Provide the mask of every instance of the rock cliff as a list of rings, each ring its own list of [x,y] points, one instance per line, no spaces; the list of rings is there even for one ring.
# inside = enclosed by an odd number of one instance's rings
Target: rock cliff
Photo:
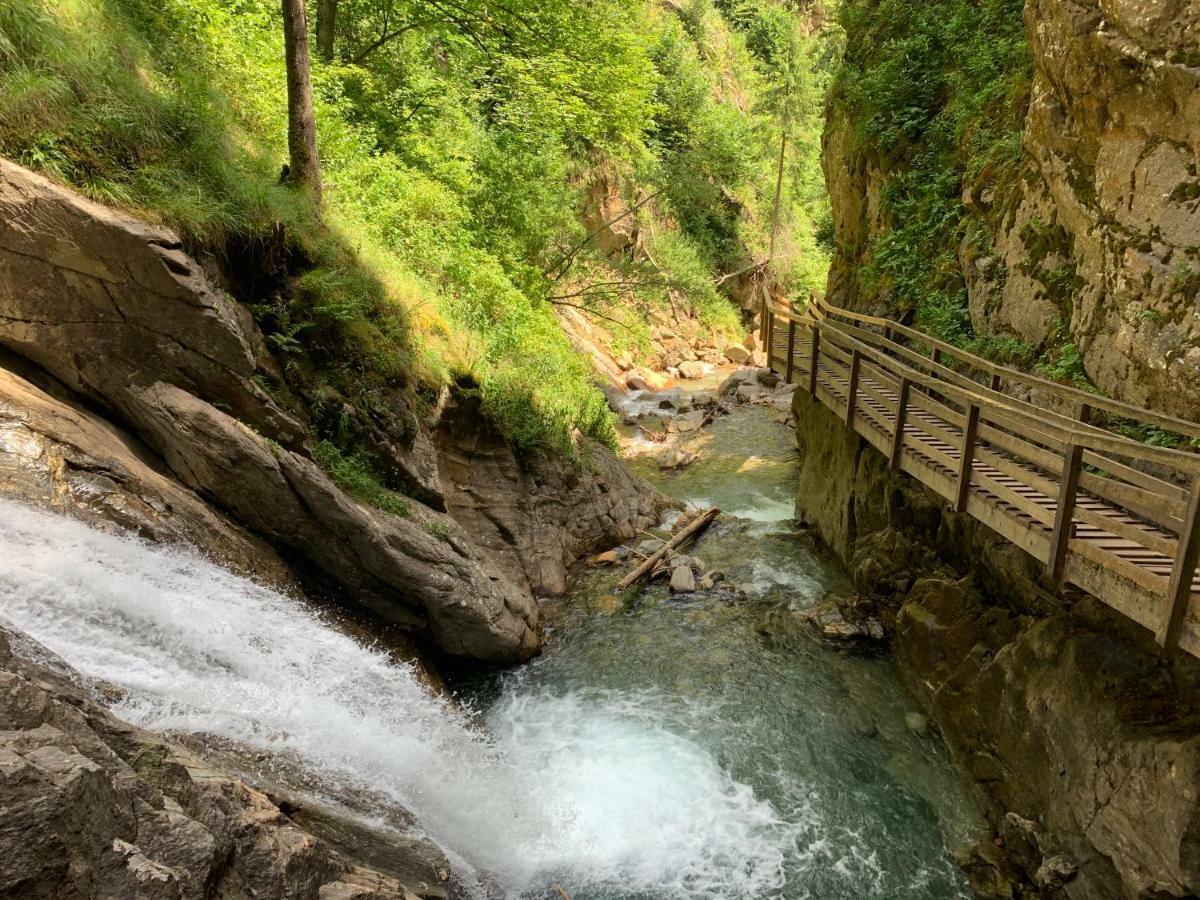
[[[957,280],[964,288],[971,322],[977,334],[1017,338],[1037,353],[1075,346],[1086,379],[1111,396],[1193,419],[1200,408],[1200,36],[1200,4],[1170,0],[1026,0],[1023,26],[1033,69],[1017,174],[1000,172],[993,166],[962,175]],[[918,144],[891,154],[856,153],[851,144],[855,123],[835,104],[827,124],[823,160],[830,190],[837,248],[827,293],[833,304],[892,312],[918,300],[894,295],[886,282],[866,284],[859,274],[874,242],[896,227],[883,198],[922,151]]]
[[[803,459],[796,509],[848,565],[862,597],[886,625],[900,675],[941,728],[955,758],[973,782],[980,805],[995,828],[999,845],[984,841],[965,865],[982,897],[1052,896],[1084,900],[1195,896],[1200,883],[1200,725],[1197,710],[1200,664],[1182,653],[1162,662],[1146,633],[1090,597],[1046,591],[1036,561],[968,517],[948,510],[944,502],[908,476],[890,471],[885,457],[846,429],[842,420],[798,390],[793,405]]]
[[[183,249],[174,233],[88,201],[10,162],[0,160],[0,349],[0,490],[71,513],[93,524],[109,522],[153,538],[190,542],[239,570],[279,583],[297,584],[281,556],[303,573],[317,571],[356,603],[453,653],[503,665],[530,657],[540,646],[540,618],[533,590],[559,590],[572,555],[623,539],[657,509],[658,500],[648,486],[617,471],[616,462],[600,447],[588,451],[607,476],[580,480],[566,464],[538,463],[537,491],[557,501],[531,505],[522,528],[572,533],[565,540],[523,540],[513,545],[518,563],[477,544],[479,513],[489,505],[524,502],[501,494],[534,487],[518,478],[501,479],[470,513],[456,503],[462,525],[448,514],[430,424],[416,421],[397,397],[397,426],[389,430],[385,416],[372,445],[413,488],[401,515],[361,502],[341,488],[310,455],[310,409],[283,378],[249,312]],[[472,458],[454,456],[454,485],[472,481]],[[490,438],[488,469],[495,476],[495,441]],[[520,575],[523,569],[547,573],[534,579]],[[510,450],[506,466],[520,467]]]

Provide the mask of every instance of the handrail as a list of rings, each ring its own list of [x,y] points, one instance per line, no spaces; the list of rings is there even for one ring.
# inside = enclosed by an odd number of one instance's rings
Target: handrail
[[[1200,425],[1066,388],[986,361],[885,319],[846,312],[815,301],[802,313],[764,297],[762,331],[772,369],[776,361],[776,318],[787,324],[786,378],[790,383],[800,364],[810,393],[888,457],[891,468],[906,471],[946,498],[956,512],[969,514],[1043,562],[1050,584],[1071,581],[1150,629],[1165,653],[1181,645],[1200,657],[1200,616],[1193,614],[1200,591],[1200,455],[1147,444],[1112,433],[1089,422],[1090,407],[1165,425],[1180,434],[1200,433]],[[1000,391],[998,379],[1043,384],[1060,395],[1080,397],[1077,419]],[[941,361],[946,354],[993,374],[990,387]],[[892,337],[897,333],[934,347],[931,358]],[[807,353],[796,354],[798,325],[809,333]],[[1144,472],[1137,463],[1151,463],[1171,469],[1173,476]],[[882,335],[866,325],[888,329]]]
[[[832,306],[816,296],[810,302],[820,308],[824,317],[836,316],[887,329],[950,355],[974,368],[994,377],[998,376],[1010,382],[1049,391],[1061,397],[1119,417],[1133,419],[1200,440],[1200,423],[1126,403],[1063,384],[1007,366],[998,364],[893,320],[864,314]]]
[[[921,372],[887,355],[888,364],[902,366],[909,380],[928,386],[935,386],[944,395],[953,396],[966,406],[976,403],[999,409],[1019,418],[1036,414],[1039,426],[1051,428],[1058,440],[1079,445],[1093,451],[1157,463],[1188,474],[1200,474],[1200,456],[1194,453],[1146,444],[1037,406],[975,382],[947,367],[898,344],[864,331],[833,321],[830,317],[844,312],[828,306],[819,324],[837,331],[858,345],[884,353],[881,347],[861,341],[857,335],[868,335],[885,343],[888,348],[908,357],[919,357],[929,372]],[[922,333],[874,316],[850,314],[851,318],[871,324],[881,323],[884,327],[903,328],[924,340]],[[790,309],[774,305],[771,312],[802,325],[807,325],[805,318]],[[1016,370],[988,364],[1000,372],[1019,374]],[[1092,406],[1090,393],[1079,392]],[[962,379],[970,382],[971,388],[961,384]],[[947,344],[948,351],[961,352]],[[1199,435],[1200,426],[1191,422]],[[1128,405],[1109,401],[1120,406]]]

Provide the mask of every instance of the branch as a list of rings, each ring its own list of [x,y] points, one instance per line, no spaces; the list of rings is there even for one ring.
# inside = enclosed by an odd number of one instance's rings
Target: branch
[[[596,282],[585,286],[576,291],[563,294],[552,295],[546,299],[551,301],[584,296],[597,293],[604,294],[612,294],[619,293],[621,288],[630,287],[683,287],[680,283],[669,279],[648,281],[628,280]]]
[[[573,303],[558,299],[550,298],[549,301],[551,305],[572,308],[612,323],[633,333],[633,329],[625,323],[615,318],[584,305]]]
[[[353,65],[361,65],[372,53],[411,30],[435,23],[437,19],[413,20],[412,21],[390,32],[386,32],[354,56],[351,61]]]
[[[551,281],[559,281],[570,268],[579,252],[585,248],[601,231],[612,226],[631,215],[660,194],[662,190],[656,190],[638,202],[610,221],[604,222],[575,246],[556,264],[544,273],[548,275],[552,272]]]
[[[728,280],[751,271],[763,269],[770,262],[769,258],[766,260],[754,262],[734,272],[728,273],[722,276],[715,281],[715,285],[719,286]]]

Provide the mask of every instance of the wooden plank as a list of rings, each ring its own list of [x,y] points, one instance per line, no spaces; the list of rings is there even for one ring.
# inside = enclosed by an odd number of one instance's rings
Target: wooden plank
[[[1155,637],[1165,653],[1173,651],[1178,644],[1183,621],[1189,605],[1198,562],[1200,562],[1200,477],[1193,481],[1187,510],[1184,519],[1177,552],[1165,596],[1164,615]]]
[[[794,357],[796,330],[796,325],[795,321],[789,319],[788,327],[787,354],[785,381],[791,383],[793,378],[794,364],[795,360]]]
[[[858,350],[852,351],[847,392],[847,400],[845,418],[846,426],[853,427],[855,406],[859,389],[859,383],[862,358]]]
[[[1187,491],[1179,486],[1150,475],[1111,458],[1091,451],[1085,451],[1083,461],[1084,465],[1099,468],[1118,478],[1167,498],[1178,505],[1180,509],[1180,517],[1187,500]]]
[[[816,398],[819,373],[820,328],[813,326],[810,349],[809,391],[810,397]]]
[[[1082,461],[1083,446],[1077,445],[1069,445],[1065,453],[1053,529],[1047,573],[1050,580],[1057,584],[1061,582],[1066,555],[1068,542],[1073,536],[1075,504]]]
[[[902,378],[900,385],[893,427],[893,443],[889,459],[889,463],[892,469],[899,468],[903,446],[903,441],[907,411],[907,405],[911,388],[911,384],[907,378]]]
[[[971,481],[980,410],[978,404],[972,404],[969,408],[964,424],[964,434],[958,473],[957,497],[954,506],[955,512],[964,512]]]

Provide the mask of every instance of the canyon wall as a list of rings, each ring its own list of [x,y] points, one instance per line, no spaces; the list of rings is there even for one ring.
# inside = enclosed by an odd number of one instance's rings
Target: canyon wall
[[[957,273],[940,275],[964,290],[975,334],[1016,338],[1040,355],[1073,345],[1087,380],[1112,397],[1194,419],[1200,404],[1200,2],[1186,0],[1026,0],[1023,27],[1033,68],[1017,173],[990,166],[962,174]],[[887,279],[869,283],[860,276],[874,243],[896,225],[885,198],[890,186],[923,152],[920,143],[889,153],[862,152],[854,146],[853,132],[864,124],[850,120],[843,104],[831,105],[822,158],[831,194],[836,250],[827,293],[832,304],[891,314],[923,301],[896,295]]]
[[[982,842],[963,862],[980,897],[1047,896],[1086,900],[1194,896],[1200,886],[1200,705],[1200,664],[1183,654],[1160,660],[1148,633],[1086,595],[1047,591],[1038,563],[904,474],[891,471],[885,458],[804,391],[797,391],[793,406],[803,460],[797,498],[797,516],[810,524],[848,566],[859,591],[885,625],[900,676],[938,724],[955,759],[968,776],[997,838]]]

